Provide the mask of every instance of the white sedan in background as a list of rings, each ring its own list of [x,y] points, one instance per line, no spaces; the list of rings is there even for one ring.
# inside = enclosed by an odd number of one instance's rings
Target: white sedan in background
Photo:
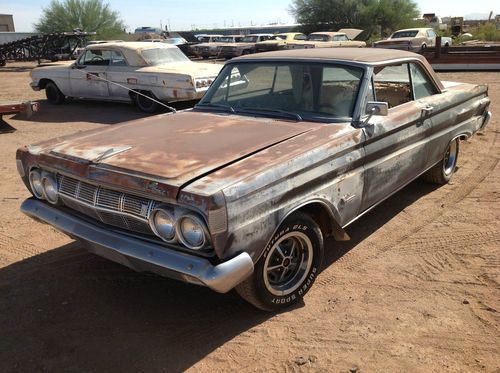
[[[139,109],[145,112],[154,112],[162,102],[186,101],[200,99],[221,70],[222,65],[192,62],[175,46],[163,43],[122,42],[89,45],[74,63],[58,63],[42,65],[32,70],[30,86],[35,90],[45,89],[48,101],[54,104],[62,104],[67,97],[100,100],[104,100],[135,103]]]

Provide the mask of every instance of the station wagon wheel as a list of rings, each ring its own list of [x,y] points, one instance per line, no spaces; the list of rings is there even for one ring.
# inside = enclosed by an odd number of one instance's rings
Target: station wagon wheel
[[[455,139],[451,141],[441,161],[439,162],[423,175],[424,179],[432,183],[439,184],[444,184],[448,183],[456,169],[459,151],[459,139]]]
[[[302,213],[295,213],[282,223],[266,247],[259,261],[255,265],[254,274],[236,287],[237,292],[247,301],[258,308],[268,311],[278,310],[289,306],[301,300],[310,288],[319,272],[323,256],[323,238],[320,228],[312,218]]]
[[[50,81],[52,82],[48,82],[45,86],[45,91],[47,99],[51,104],[55,104],[57,105],[61,104],[65,101],[65,97],[54,82]]]
[[[140,110],[147,113],[154,113],[158,108],[158,103],[150,99],[151,98],[156,99],[152,93],[147,91],[142,91],[141,94],[136,94],[134,100],[136,105],[139,109]]]

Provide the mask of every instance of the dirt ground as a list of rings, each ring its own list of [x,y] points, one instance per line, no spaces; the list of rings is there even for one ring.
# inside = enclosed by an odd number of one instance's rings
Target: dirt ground
[[[0,134],[0,372],[65,371],[175,372],[180,371],[260,371],[281,372],[332,371],[337,372],[422,371],[500,372],[500,170],[499,161],[500,73],[440,73],[441,79],[488,84],[492,103],[493,119],[485,132],[461,144],[458,170],[449,186],[435,187],[417,180],[347,229],[353,240],[345,243],[326,241],[326,266],[302,305],[281,314],[262,313],[241,300],[234,292],[222,296],[203,288],[133,271],[88,253],[77,244],[48,226],[34,222],[19,212],[19,205],[29,194],[18,177],[14,160],[16,147],[80,130],[105,126],[144,116],[128,105],[90,102],[71,102],[59,107],[49,105],[41,92],[34,92],[28,87],[30,64],[9,64],[0,70],[0,99],[41,99],[41,112],[26,120],[19,116],[6,116],[5,121],[18,130]]]

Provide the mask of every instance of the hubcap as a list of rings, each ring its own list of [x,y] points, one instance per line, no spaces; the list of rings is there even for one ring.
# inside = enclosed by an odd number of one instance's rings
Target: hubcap
[[[443,165],[443,170],[446,176],[450,175],[454,170],[457,156],[457,142],[455,139],[450,145],[445,155]]]
[[[305,279],[311,267],[313,258],[313,253],[312,244],[309,238],[304,233],[298,232],[293,232],[285,235],[274,244],[267,256],[264,265],[264,282],[267,289],[270,293],[279,296],[283,296],[291,293],[297,289]]]

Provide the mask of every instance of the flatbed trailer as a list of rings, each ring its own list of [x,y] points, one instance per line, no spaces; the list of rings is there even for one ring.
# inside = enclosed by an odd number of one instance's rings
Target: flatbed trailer
[[[26,101],[23,102],[19,101],[0,101],[0,133],[5,132],[11,132],[16,130],[8,124],[3,121],[2,116],[5,115],[23,113],[29,118],[35,112],[39,111],[40,107],[40,102]]]

